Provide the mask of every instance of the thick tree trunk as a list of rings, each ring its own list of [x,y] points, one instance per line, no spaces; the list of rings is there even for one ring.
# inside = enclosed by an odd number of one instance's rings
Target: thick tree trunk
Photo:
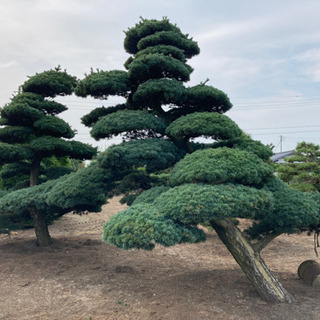
[[[226,246],[258,293],[266,302],[284,302],[291,303],[295,301],[295,299],[282,285],[267,267],[261,257],[259,252],[254,250],[251,244],[234,224],[232,221],[224,220],[211,220],[211,225],[215,230],[222,241]]]
[[[37,240],[37,244],[40,246],[47,246],[51,244],[52,240],[49,233],[48,226],[43,215],[42,215],[40,211],[35,208],[29,208],[29,211],[33,220],[33,223]],[[32,163],[31,165],[30,180],[30,187],[36,186],[37,185],[39,181],[39,176],[41,159],[35,158]]]
[[[40,165],[41,161],[39,159],[35,158],[32,162],[31,166],[30,179],[30,187],[37,185],[39,180]]]
[[[52,240],[49,233],[47,224],[43,216],[36,208],[29,208],[29,211],[33,220],[34,227],[37,240],[37,244],[42,247],[50,245],[52,242]]]

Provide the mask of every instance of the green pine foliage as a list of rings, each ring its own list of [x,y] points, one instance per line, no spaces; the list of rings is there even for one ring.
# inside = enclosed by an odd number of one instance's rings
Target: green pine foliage
[[[28,148],[21,146],[12,145],[7,143],[0,143],[0,164],[4,164],[10,162],[14,162],[27,159],[27,160],[31,160],[33,158],[33,154],[31,150]]]
[[[137,46],[140,40],[149,35],[151,35],[161,31],[173,31],[182,36],[182,34],[180,30],[177,26],[170,23],[169,19],[165,18],[159,21],[154,19],[143,19],[132,28],[129,28],[125,33],[126,36],[124,42],[124,47],[127,52],[132,54],[136,54],[139,50]]]
[[[188,98],[186,104],[186,106],[192,107],[197,109],[197,111],[211,111],[220,113],[224,113],[230,109],[232,105],[227,95],[222,91],[216,88],[204,84],[200,84],[193,87],[188,88]]]
[[[279,234],[284,233],[295,233],[299,231],[303,231],[319,224],[320,218],[320,212],[319,207],[320,203],[319,199],[315,199],[312,195],[302,193],[297,190],[286,188],[273,192],[274,206],[273,210],[264,212],[263,215],[259,215],[253,225],[248,231],[248,234],[253,238],[258,238],[264,235],[271,233]]]
[[[240,129],[231,119],[226,116],[219,113],[201,112],[197,112],[181,117],[174,121],[168,126],[166,130],[166,134],[171,137],[180,138],[186,138],[198,137],[202,136],[209,137],[215,140],[227,140],[239,137],[243,133]]]
[[[22,125],[23,126],[30,126],[36,121],[44,117],[44,114],[39,110],[33,107],[26,104],[20,104],[12,103],[12,104],[4,106],[1,110],[1,114],[0,114],[2,118],[6,119],[7,123],[16,126]]]
[[[154,115],[146,111],[134,110],[122,110],[115,112],[99,118],[99,119],[92,127],[91,136],[98,140],[102,138],[111,138],[115,136],[124,132],[129,132],[146,131],[156,133],[164,134],[166,126],[165,123]]]
[[[73,210],[78,211],[100,211],[102,205],[106,203],[106,193],[114,187],[113,181],[113,173],[108,170],[102,169],[93,164],[87,168],[58,179],[47,196],[47,204],[58,207],[60,211],[69,212]]]
[[[35,122],[34,121],[33,127],[42,135],[49,135],[54,137],[65,138],[70,139],[74,137],[74,132],[71,128],[68,123],[61,119],[52,115],[48,115],[48,116],[42,118]]]
[[[162,44],[163,45],[173,45],[180,49],[184,51],[184,55],[189,58],[200,53],[200,50],[196,42],[184,35],[175,31],[160,31],[153,34],[143,37],[137,44],[138,50],[142,50],[150,47]]]
[[[110,95],[114,95],[127,96],[127,92],[129,91],[129,78],[127,72],[119,70],[109,71],[99,71],[93,72],[78,84],[75,90],[76,95],[83,97],[85,97],[89,95],[96,98],[106,98]]]
[[[141,84],[132,96],[132,103],[135,108],[146,108],[151,107],[155,109],[161,105],[181,105],[186,98],[185,94],[186,90],[182,83],[175,79],[151,79]]]
[[[260,158],[249,152],[236,149],[224,148],[219,148],[215,149],[211,149],[199,150],[185,156],[173,169],[171,177],[171,184],[178,185],[188,183],[202,183],[213,184],[236,183],[249,186],[260,187],[265,183],[269,181],[273,178],[273,171],[271,167],[263,162]]]
[[[71,94],[77,82],[75,77],[71,76],[58,68],[55,70],[45,71],[37,74],[27,80],[22,86],[22,92],[13,97],[10,102],[1,109],[1,119],[4,126],[0,129],[1,153],[2,163],[9,163],[24,160],[28,160],[39,165],[44,158],[51,156],[71,156],[78,159],[87,159],[92,157],[96,153],[96,149],[87,145],[65,140],[74,137],[74,132],[67,122],[55,116],[68,108],[63,105],[51,100],[47,100],[46,96],[51,98],[57,95],[62,95]]]
[[[94,123],[95,123],[102,117],[112,113],[116,112],[120,110],[124,110],[126,107],[126,105],[124,104],[120,104],[113,107],[105,108],[107,107],[100,107],[93,110],[88,114],[82,117],[81,120],[84,125],[88,127],[92,127]]]
[[[173,165],[183,157],[185,153],[183,150],[179,150],[173,143],[167,140],[157,139],[149,139],[145,140],[133,140],[116,145],[109,148],[104,152],[99,155],[98,160],[100,166],[104,168],[108,168],[110,167],[118,171],[135,170],[140,167],[145,167],[147,172],[154,172],[165,169]]]
[[[161,54],[167,56],[172,57],[182,62],[186,62],[186,58],[184,54],[184,51],[174,46],[168,45],[156,45],[158,46],[147,47],[147,48],[136,53],[135,58],[139,58],[139,57],[151,54]],[[131,59],[129,58],[127,63],[125,63],[127,70],[132,60],[133,62],[132,56]]]
[[[156,79],[162,76],[179,80],[180,81],[186,81],[190,80],[190,73],[193,71],[191,67],[177,59],[163,54],[156,53],[152,54],[143,55],[139,58],[135,58],[130,64],[128,68],[129,72],[130,82],[138,84],[150,79],[150,75]]]
[[[156,207],[148,204],[137,204],[113,216],[105,226],[102,239],[106,242],[113,244],[124,249],[130,249],[135,248],[147,250],[152,250],[156,243],[165,246],[170,246],[185,242],[196,243],[205,240],[206,236],[203,230],[197,228],[196,226],[184,225],[180,223],[176,223],[162,215]]]
[[[65,214],[71,211],[100,211],[102,206],[106,201],[106,197],[105,193],[114,188],[113,180],[114,180],[112,172],[100,168],[93,164],[87,168],[68,174],[64,172],[67,175],[56,175],[57,179],[50,180],[31,188],[27,188],[10,192],[4,192],[0,199],[0,213],[1,228],[16,229],[32,225],[32,219],[28,208],[34,208],[39,211],[46,222],[48,224]],[[52,175],[57,167],[50,167]]]
[[[253,219],[257,216],[269,211],[273,208],[273,197],[271,193],[267,191],[245,186],[232,184],[211,185],[199,184],[183,184],[183,185],[175,187],[163,193],[156,199],[154,203],[164,215],[174,221],[186,224],[196,225],[200,223],[204,223],[214,219],[242,218]]]
[[[142,193],[137,197],[133,203],[133,204],[146,203],[153,204],[160,194],[169,190],[171,188],[167,186],[157,186],[149,189]]]
[[[240,137],[242,138],[238,138],[227,140],[217,142],[211,145],[212,148],[226,147],[239,149],[241,150],[245,150],[253,153],[263,160],[266,161],[273,155],[273,151],[272,150],[269,146],[263,145],[260,141],[252,140],[251,138],[245,137],[246,138]]]
[[[31,168],[31,166],[30,162],[26,161],[23,161],[19,162],[11,163],[3,165],[0,172],[0,176],[2,181],[2,186],[5,190],[9,190],[18,186],[19,186],[26,181],[28,182],[28,185],[30,185],[29,177]]]
[[[313,191],[320,192],[320,146],[312,143],[302,142],[297,145],[294,155],[285,159],[285,163],[277,165],[276,169],[278,173],[279,178],[288,183],[289,187],[296,189],[303,192],[308,192]]]
[[[44,97],[54,97],[57,95],[71,95],[77,83],[77,79],[75,77],[71,76],[65,71],[61,71],[60,66],[54,70],[50,70],[39,73],[29,78],[22,86],[23,92],[29,92],[33,93],[38,94]]]
[[[5,143],[11,144],[24,142],[29,139],[33,137],[35,134],[34,130],[30,128],[26,127],[14,126],[8,126],[6,127],[0,128],[0,140]]]

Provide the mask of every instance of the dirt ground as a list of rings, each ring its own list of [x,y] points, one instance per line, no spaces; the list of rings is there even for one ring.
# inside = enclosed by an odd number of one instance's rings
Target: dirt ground
[[[309,287],[298,278],[297,269],[302,262],[309,259],[317,260],[313,248],[313,238],[305,234],[290,236],[281,236],[263,251],[264,260],[284,285],[299,301],[294,304],[268,304],[260,299],[232,257],[218,238],[214,231],[208,231],[208,240],[204,243],[193,245],[184,244],[169,248],[159,247],[150,252],[136,250],[125,251],[101,242],[102,225],[113,214],[123,208],[115,197],[101,212],[82,216],[68,214],[50,226],[50,232],[55,241],[51,248],[36,247],[33,229],[16,232],[9,237],[0,237],[0,319],[11,320],[74,320],[152,319],[187,320],[210,319],[219,320],[284,319],[299,320],[320,319],[320,289]]]

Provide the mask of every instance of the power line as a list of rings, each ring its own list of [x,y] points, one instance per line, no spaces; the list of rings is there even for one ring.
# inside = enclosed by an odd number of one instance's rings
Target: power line
[[[312,130],[298,131],[282,132],[278,132],[262,133],[252,133],[252,135],[267,135],[278,134],[282,133],[287,134],[297,133],[316,132],[320,132],[320,128],[319,130]]]
[[[320,127],[320,123],[319,125],[303,125],[295,126],[281,127],[277,127],[261,128],[249,128],[243,130],[265,130],[282,129],[298,128],[309,127]]]

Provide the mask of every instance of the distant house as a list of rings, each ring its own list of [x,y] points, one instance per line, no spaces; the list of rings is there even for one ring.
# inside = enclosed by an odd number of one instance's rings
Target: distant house
[[[274,154],[271,158],[271,161],[275,163],[284,163],[284,158],[289,157],[293,155],[294,155],[295,150],[294,152],[294,150],[289,150],[291,151],[287,151]]]

